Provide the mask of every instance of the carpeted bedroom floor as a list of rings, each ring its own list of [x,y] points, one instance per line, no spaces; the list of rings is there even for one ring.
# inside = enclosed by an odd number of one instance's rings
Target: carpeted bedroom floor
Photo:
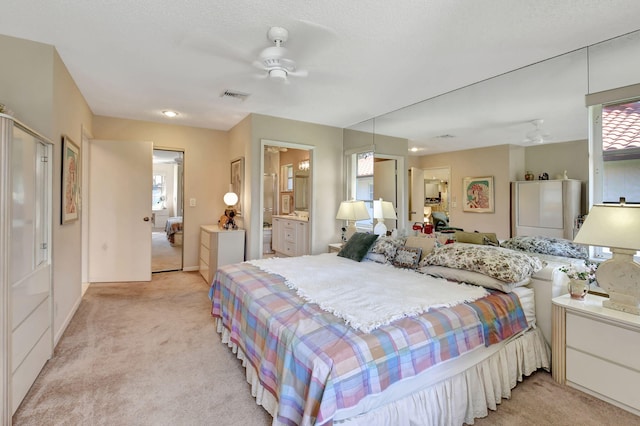
[[[208,287],[198,272],[173,272],[154,275],[151,283],[124,283],[92,284],[54,353],[13,418],[15,425],[259,425],[271,425],[271,417],[253,400],[240,363],[216,334],[207,295]],[[640,425],[640,418],[581,392],[556,384],[547,372],[537,372],[515,388],[511,400],[506,400],[486,418],[476,420],[476,425]]]

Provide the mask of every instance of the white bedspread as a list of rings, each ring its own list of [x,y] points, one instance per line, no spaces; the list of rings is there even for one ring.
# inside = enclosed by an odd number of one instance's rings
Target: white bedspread
[[[489,293],[482,287],[455,283],[415,272],[373,262],[358,262],[337,256],[334,252],[319,255],[285,258],[273,258],[247,261],[251,264],[267,272],[282,276],[289,287],[295,290],[300,297],[309,302],[318,304],[320,308],[341,318],[354,329],[367,332],[401,318],[418,315],[432,308],[439,307],[448,307],[485,297]]]

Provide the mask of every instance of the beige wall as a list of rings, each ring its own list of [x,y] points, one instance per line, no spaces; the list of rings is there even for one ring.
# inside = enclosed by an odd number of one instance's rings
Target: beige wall
[[[96,116],[93,125],[93,135],[94,139],[152,141],[155,148],[171,148],[184,150],[184,219],[183,246],[184,270],[197,270],[199,263],[199,229],[201,225],[216,224],[219,218],[224,212],[225,207],[222,196],[228,191],[230,180],[230,162],[229,137],[227,132],[191,127]],[[196,198],[196,207],[190,207],[189,202],[191,198]]]
[[[81,146],[81,131],[83,127],[90,132],[92,124],[92,114],[86,102],[54,48],[51,46],[4,36],[0,36],[0,49],[3,53],[3,63],[0,69],[0,99],[14,112],[17,119],[50,139],[53,143],[53,175],[52,242],[53,326],[55,343],[58,341],[80,302],[81,296],[81,220],[63,226],[60,224],[61,150],[61,136],[65,135]]]
[[[449,183],[450,197],[450,222],[451,226],[462,228],[467,231],[496,232],[498,238],[508,238],[510,234],[510,192],[511,172],[510,161],[512,153],[509,144],[493,147],[452,152],[425,156],[421,157],[419,168],[428,168],[450,166],[451,170],[451,178]],[[481,177],[484,176],[494,176],[494,213],[475,213],[463,212],[463,197],[462,182],[464,177]]]
[[[311,217],[310,221],[312,244],[311,250],[313,254],[326,252],[328,243],[340,241],[339,229],[335,217],[341,198],[343,173],[342,138],[343,130],[339,128],[255,114],[250,115],[251,127],[250,131],[244,127],[247,123],[241,122],[242,137],[238,135],[238,141],[249,134],[250,141],[244,140],[246,152],[250,152],[245,161],[246,173],[251,175],[246,180],[248,213],[245,217],[244,225],[247,230],[247,259],[261,258],[262,250],[261,242],[262,231],[260,195],[260,160],[262,156],[261,143],[262,139],[306,145],[312,150],[312,168],[310,174],[312,183],[311,200]]]
[[[525,149],[525,161],[524,170],[532,172],[536,177],[546,171],[549,175],[550,179],[554,179],[558,175],[562,175],[566,169],[569,179],[576,179],[582,181],[581,212],[587,214],[589,202],[588,200],[589,166],[589,149],[587,140],[579,140],[561,143],[545,144],[527,147]],[[524,180],[524,175],[518,175],[518,180]]]

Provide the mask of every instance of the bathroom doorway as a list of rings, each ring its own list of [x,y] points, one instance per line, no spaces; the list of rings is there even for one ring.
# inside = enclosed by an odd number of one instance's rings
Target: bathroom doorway
[[[153,182],[151,198],[152,206],[152,273],[183,270],[183,196],[184,152],[179,150],[159,149],[153,149]]]

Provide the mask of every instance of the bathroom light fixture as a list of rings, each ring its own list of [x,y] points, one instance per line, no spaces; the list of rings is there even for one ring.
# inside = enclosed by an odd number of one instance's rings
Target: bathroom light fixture
[[[308,171],[310,166],[309,159],[301,161],[298,164],[298,169],[302,171]]]
[[[166,110],[162,111],[162,114],[166,116],[166,117],[173,118],[179,115],[179,113],[174,111],[169,110]]]

